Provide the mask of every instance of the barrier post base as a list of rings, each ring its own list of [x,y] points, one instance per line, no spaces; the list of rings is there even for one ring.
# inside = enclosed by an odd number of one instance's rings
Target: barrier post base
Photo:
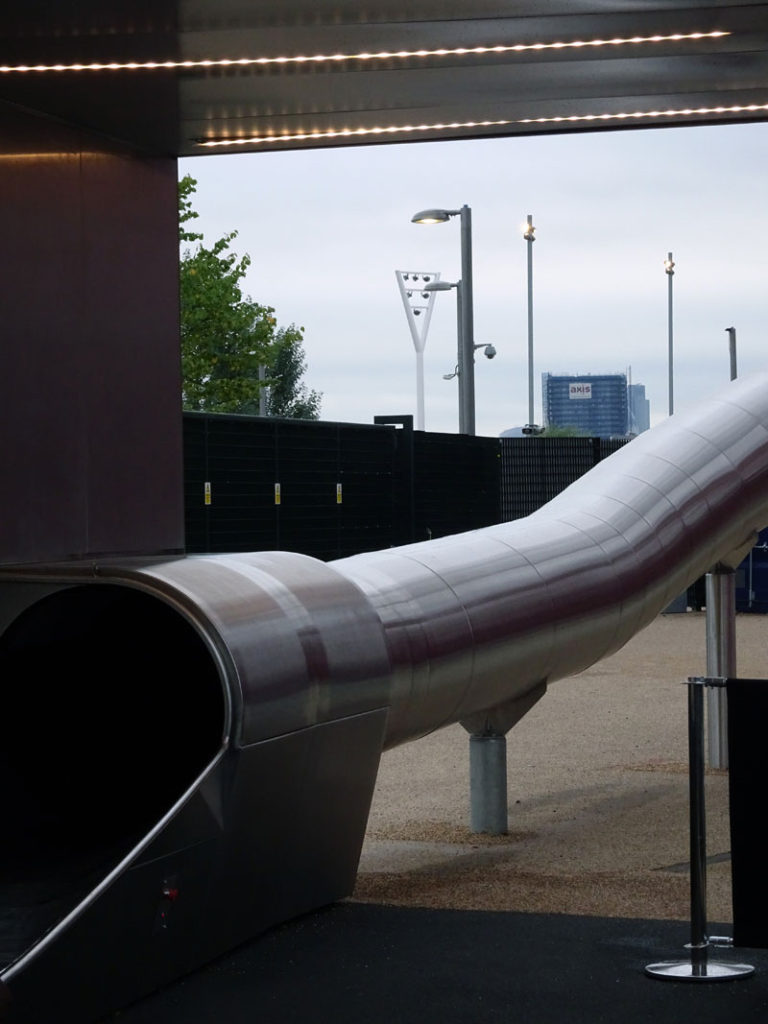
[[[645,973],[652,977],[670,980],[708,982],[733,980],[754,974],[754,967],[750,965],[741,963],[728,963],[717,961],[710,961],[696,962],[695,957],[687,960],[660,962],[645,966]]]

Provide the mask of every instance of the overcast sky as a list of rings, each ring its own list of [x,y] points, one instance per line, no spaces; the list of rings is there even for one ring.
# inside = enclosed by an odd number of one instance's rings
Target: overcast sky
[[[541,422],[541,372],[627,372],[648,390],[652,425],[667,416],[668,290],[663,261],[670,250],[675,261],[674,291],[675,411],[681,411],[717,392],[729,381],[728,327],[736,327],[739,376],[766,366],[768,208],[765,169],[768,165],[768,124],[590,133],[462,142],[419,143],[204,157],[180,160],[180,176],[189,173],[198,180],[196,225],[209,245],[227,231],[238,230],[233,250],[252,258],[244,289],[254,300],[275,307],[278,323],[304,326],[309,386],[322,392],[322,419],[370,423],[375,415],[416,413],[416,359],[394,271],[430,271],[452,282],[460,277],[460,221],[426,227],[409,222],[416,211],[430,207],[472,207],[475,341],[495,345],[498,355],[491,362],[478,353],[475,371],[477,433],[490,436],[528,421],[526,245],[521,230],[529,213],[537,229],[533,252],[536,422]],[[425,351],[425,405],[427,430],[454,432],[458,429],[457,382],[442,379],[456,364],[456,293],[437,294]]]

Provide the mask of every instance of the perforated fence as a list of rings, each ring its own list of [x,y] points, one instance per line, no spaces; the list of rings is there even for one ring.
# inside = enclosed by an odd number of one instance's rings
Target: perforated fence
[[[328,560],[362,552],[461,532],[528,515],[625,442],[585,438],[489,438],[413,431],[408,417],[395,417],[401,425],[370,425],[184,413],[184,433],[186,549],[190,553],[217,553],[251,550],[289,550]]]

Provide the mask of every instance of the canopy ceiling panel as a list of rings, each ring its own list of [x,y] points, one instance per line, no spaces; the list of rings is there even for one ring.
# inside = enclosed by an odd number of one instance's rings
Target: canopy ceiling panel
[[[765,120],[768,109],[768,3],[663,2],[648,0],[479,0],[473,2],[377,0],[69,0],[6,0],[0,32],[0,100],[86,128],[147,152],[178,156],[440,138],[464,138],[678,124]]]

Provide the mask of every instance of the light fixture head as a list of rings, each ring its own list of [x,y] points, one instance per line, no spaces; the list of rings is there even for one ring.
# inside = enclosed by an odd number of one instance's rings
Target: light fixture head
[[[457,287],[461,282],[451,282],[440,280],[436,280],[430,282],[425,285],[423,291],[427,293],[442,291],[447,291]]]
[[[428,224],[443,223],[448,221],[455,212],[442,209],[428,209],[416,213],[411,219],[412,223]]]
[[[674,270],[675,264],[672,258],[672,253],[668,253],[668,258],[664,260],[665,272],[670,275],[674,275]]]

